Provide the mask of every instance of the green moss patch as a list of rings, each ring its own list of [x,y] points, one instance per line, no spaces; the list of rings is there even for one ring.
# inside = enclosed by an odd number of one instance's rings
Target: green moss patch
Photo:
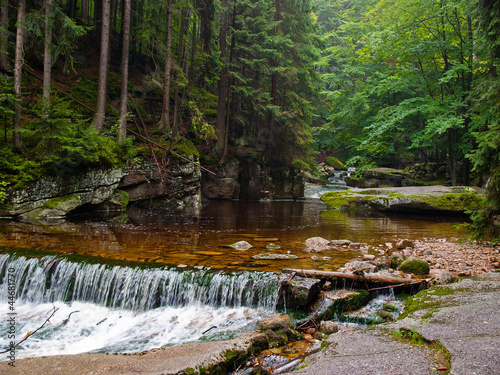
[[[429,264],[425,261],[417,259],[407,259],[399,266],[399,270],[406,273],[410,273],[416,275],[425,275],[429,273],[430,269],[430,268]]]
[[[341,192],[337,191],[331,192],[326,193],[321,196],[321,200],[326,203],[328,207],[338,209],[347,204],[358,201],[358,198],[351,195],[349,190]]]

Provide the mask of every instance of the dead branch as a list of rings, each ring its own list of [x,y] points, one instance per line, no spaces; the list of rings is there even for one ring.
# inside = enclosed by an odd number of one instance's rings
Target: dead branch
[[[45,326],[45,325],[51,318],[59,309],[54,307],[54,309],[50,316],[45,320],[43,324],[34,331],[30,331],[25,335],[23,339],[16,344],[12,346],[8,346],[10,347],[8,349],[1,352],[0,353],[1,354],[6,353],[13,349],[13,348],[18,346],[23,342],[27,340],[27,339]]]
[[[378,282],[386,284],[411,284],[416,282],[412,279],[407,279],[388,276],[373,273],[359,274],[343,272],[334,272],[314,270],[307,270],[284,268],[286,269],[282,269],[282,273],[301,273],[308,276],[321,277],[344,279],[363,282]]]

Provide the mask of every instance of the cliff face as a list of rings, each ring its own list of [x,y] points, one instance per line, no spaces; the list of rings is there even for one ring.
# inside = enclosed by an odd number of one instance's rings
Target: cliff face
[[[0,208],[0,217],[16,217],[28,220],[41,220],[58,219],[83,206],[88,210],[109,211],[123,210],[129,202],[145,202],[149,204],[155,204],[181,206],[198,206],[201,202],[200,185],[201,175],[199,166],[193,162],[170,160],[166,167],[158,167],[153,163],[145,161],[137,165],[122,168],[100,169],[93,169],[85,171],[79,171],[75,170],[68,174],[46,177],[27,187],[22,190],[8,192],[6,201]]]
[[[142,205],[161,207],[170,207],[199,206],[203,195],[206,199],[233,199],[256,200],[291,199],[302,198],[304,194],[304,178],[302,173],[296,169],[285,167],[274,168],[261,165],[251,159],[233,160],[222,165],[209,167],[213,173],[202,172],[197,158],[191,156],[191,160],[180,160],[172,158],[161,165],[145,160],[127,167],[106,169],[93,169],[84,171],[74,170],[69,173],[44,178],[22,190],[8,192],[6,202],[0,206],[0,217],[15,217],[27,220],[46,220],[62,218],[83,206],[87,211],[123,211],[129,202]]]
[[[205,166],[214,173],[202,172],[202,193],[205,198],[212,199],[231,199],[254,200],[295,199],[304,197],[304,176],[300,170],[288,167],[272,167],[260,164],[250,158],[244,158],[240,160],[231,160],[220,166]]]

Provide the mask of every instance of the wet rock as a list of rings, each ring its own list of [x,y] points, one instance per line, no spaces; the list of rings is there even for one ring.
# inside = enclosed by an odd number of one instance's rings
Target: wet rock
[[[380,310],[376,312],[376,316],[377,315],[385,321],[387,322],[395,320],[392,314],[388,312],[383,310]]]
[[[321,292],[321,281],[317,279],[296,277],[290,281],[283,281],[280,286],[280,296],[278,304],[281,306],[285,306],[288,308],[304,308],[309,306],[317,300],[320,292]]]
[[[355,260],[344,265],[343,270],[349,271],[351,272],[355,271],[374,272],[376,268],[376,265],[368,261],[361,261]]]
[[[281,260],[292,259],[296,259],[299,257],[298,256],[291,254],[270,253],[265,253],[261,254],[258,254],[251,257],[252,259],[261,260]]]
[[[395,246],[398,249],[405,249],[409,247],[411,248],[415,245],[414,244],[412,241],[405,239],[398,241]]]
[[[403,272],[412,274],[417,275],[425,275],[429,273],[430,269],[428,262],[413,257],[409,257],[411,258],[407,258],[399,267],[399,270]]]
[[[358,250],[361,248],[362,244],[360,243],[351,243],[348,245],[349,249]]]
[[[375,255],[371,254],[366,254],[363,256],[363,260],[367,261],[371,261],[375,260],[376,256],[375,258]]]
[[[339,324],[333,321],[322,321],[320,324],[320,326],[319,331],[324,334],[329,335],[335,333],[337,333],[339,329]]]
[[[340,240],[334,240],[330,241],[330,245],[333,246],[347,246],[353,241],[342,239]]]
[[[291,328],[292,324],[289,316],[287,315],[277,314],[268,318],[261,320],[258,324],[259,329],[262,331],[269,330],[267,329],[274,330],[282,330],[285,328]]]
[[[229,246],[237,250],[247,250],[254,246],[251,245],[251,244],[246,241],[240,241],[230,245]]]
[[[318,314],[318,319],[327,321],[333,319],[334,319],[344,312],[356,310],[366,304],[369,299],[369,293],[365,290],[346,290],[338,291],[325,292],[325,302],[320,310]]]
[[[327,240],[321,237],[313,237],[306,240],[305,243],[306,248],[310,250],[319,252],[320,251],[325,250],[330,248],[330,241]]]
[[[266,245],[266,248],[269,249],[279,249],[282,247],[273,243],[270,243]]]

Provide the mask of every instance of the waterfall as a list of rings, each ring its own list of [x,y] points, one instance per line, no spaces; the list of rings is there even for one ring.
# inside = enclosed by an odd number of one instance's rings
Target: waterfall
[[[16,359],[36,356],[101,352],[112,353],[135,352],[200,340],[222,340],[252,330],[258,321],[275,313],[280,275],[268,272],[226,272],[200,268],[189,270],[180,267],[164,268],[136,268],[74,262],[54,256],[35,258],[0,253],[0,313],[15,312],[16,342],[30,332],[39,331],[17,347]],[[8,333],[11,328],[6,318],[0,324],[0,348],[9,348]],[[54,310],[54,315],[42,329],[38,330]],[[0,361],[5,361],[6,357],[0,356]],[[15,299],[9,292],[15,291]],[[7,302],[13,300],[12,305]]]
[[[203,269],[191,271],[183,271],[163,268],[145,269],[115,266],[111,267],[101,264],[89,264],[72,262],[53,256],[38,258],[17,257],[12,255],[0,254],[0,300],[7,301],[8,269],[14,270],[16,284],[16,300],[36,304],[59,301],[68,302],[78,301],[89,302],[108,307],[136,311],[144,311],[161,307],[179,307],[195,304],[200,304],[216,307],[254,307],[268,310],[275,308],[279,275],[267,272],[240,272],[230,273]]]

